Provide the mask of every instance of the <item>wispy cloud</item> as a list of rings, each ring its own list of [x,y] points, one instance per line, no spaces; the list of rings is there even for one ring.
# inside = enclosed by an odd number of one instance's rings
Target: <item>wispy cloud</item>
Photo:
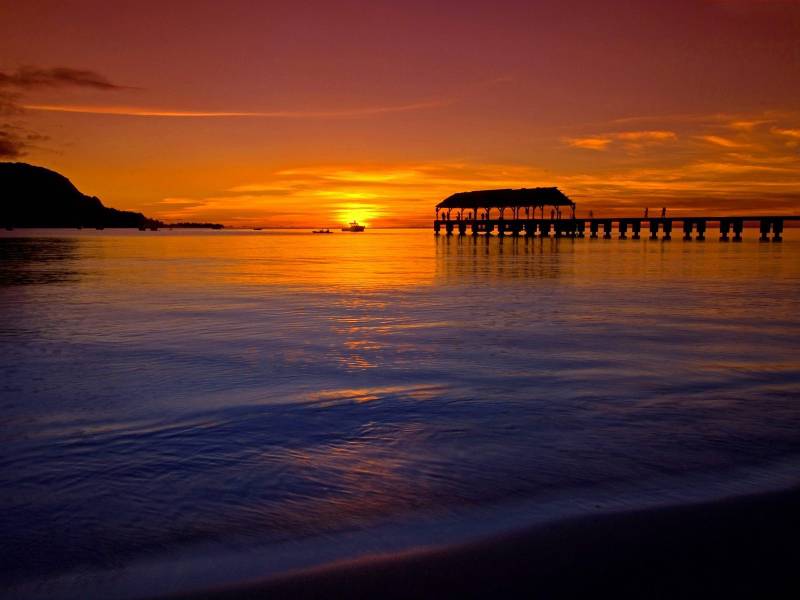
[[[565,143],[573,147],[591,150],[604,151],[612,148],[614,144],[619,143],[629,150],[638,150],[650,145],[676,141],[678,136],[675,132],[667,130],[640,130],[608,133],[582,137],[569,137],[564,139]]]
[[[0,131],[0,158],[8,158],[13,159],[22,156],[25,145],[21,140],[6,131]]]
[[[139,117],[215,118],[233,118],[240,117],[286,119],[313,119],[366,117],[392,113],[398,113],[439,108],[449,105],[453,101],[443,100],[434,100],[407,104],[330,110],[283,110],[261,111],[197,110],[170,109],[139,107],[37,104],[27,104],[23,107],[28,110],[52,112]]]
[[[104,76],[94,71],[64,67],[44,68],[32,66],[23,66],[14,71],[0,71],[0,115],[14,119],[13,123],[0,124],[0,158],[19,158],[26,155],[36,142],[42,141],[47,138],[25,129],[20,123],[25,111],[23,96],[40,89],[80,88],[105,92],[123,90],[132,88],[114,83]]]
[[[22,126],[11,123],[0,123],[0,158],[15,159],[23,157],[28,149],[48,140],[47,136],[41,135]]]
[[[613,140],[607,137],[583,137],[579,138],[565,138],[564,142],[573,147],[591,150],[595,150],[599,151],[606,150]]]
[[[784,142],[786,147],[795,149],[800,145],[800,128],[787,129],[773,128],[771,132],[784,138],[789,138]]]
[[[751,147],[752,144],[741,142],[717,135],[702,135],[700,136],[696,136],[697,139],[725,148],[738,149]]]
[[[78,87],[91,88],[101,90],[113,90],[132,89],[127,86],[118,85],[110,81],[104,76],[94,71],[64,67],[44,68],[32,66],[23,66],[13,72],[0,72],[0,87],[12,87],[27,90],[39,88]]]

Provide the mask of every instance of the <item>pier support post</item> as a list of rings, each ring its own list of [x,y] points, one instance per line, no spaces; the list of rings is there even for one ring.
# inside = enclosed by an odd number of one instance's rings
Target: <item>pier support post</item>
[[[641,221],[637,220],[633,221],[631,225],[632,227],[632,233],[633,231],[632,239],[637,240],[641,239],[640,238],[641,225]]]
[[[705,220],[701,219],[701,220],[696,221],[697,237],[696,239],[699,241],[705,241],[705,234],[707,223]]]
[[[603,240],[604,239],[611,239],[612,223],[611,219],[603,222],[604,230]]]
[[[650,238],[652,240],[656,240],[658,236],[659,221],[654,219],[649,220]]]
[[[437,219],[434,223],[434,231],[435,235],[439,235],[441,226],[438,220]]]
[[[773,235],[772,242],[781,242],[782,238],[781,236],[783,229],[783,219],[774,219],[772,225]]]
[[[463,236],[464,235],[466,234],[467,225],[465,221],[460,221],[458,224],[459,235]]]
[[[445,225],[447,235],[452,235],[453,231],[453,222],[451,221],[447,221]]]
[[[595,239],[598,237],[598,225],[599,225],[597,221],[592,220],[591,222],[590,220],[590,238]]]
[[[585,236],[585,221],[583,220],[578,220],[575,222],[576,226],[576,233],[577,237],[582,238],[586,237]]]
[[[619,235],[619,239],[627,239],[627,234],[626,236],[628,222],[624,220],[619,220],[618,225]]]
[[[485,228],[485,235],[487,236],[491,236],[493,231],[494,225],[491,221],[486,221]]]
[[[550,225],[551,225],[549,221],[542,220],[539,225],[540,237],[544,238],[549,237],[550,231]]]
[[[734,234],[733,241],[736,242],[742,242],[742,236],[744,221],[739,219],[733,221],[733,230]]]
[[[720,229],[720,242],[728,242],[729,240],[728,236],[731,224],[729,220],[721,219],[719,223]]]
[[[673,226],[671,218],[670,220],[663,220],[663,240],[667,241],[671,241],[671,233]]]
[[[686,241],[692,241],[692,236],[693,222],[689,220],[683,220],[683,230],[684,234],[683,239]]]
[[[471,232],[473,236],[476,236],[478,233],[478,227],[477,222],[473,220],[471,224]]]
[[[760,241],[769,241],[768,235],[770,231],[772,223],[769,219],[761,219],[760,224]]]

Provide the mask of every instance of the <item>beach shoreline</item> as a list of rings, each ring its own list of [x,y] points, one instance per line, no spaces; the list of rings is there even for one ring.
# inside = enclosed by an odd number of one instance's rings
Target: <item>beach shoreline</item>
[[[796,597],[800,590],[800,576],[795,569],[800,559],[800,511],[800,486],[787,490],[688,505],[576,517],[539,525],[528,530],[443,549],[426,550],[358,559],[221,588],[163,596],[170,599],[310,598],[557,597],[612,595],[618,597]]]

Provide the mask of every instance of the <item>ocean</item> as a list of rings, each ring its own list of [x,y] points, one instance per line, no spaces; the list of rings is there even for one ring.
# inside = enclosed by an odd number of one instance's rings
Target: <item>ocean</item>
[[[743,243],[681,241],[499,238],[434,236],[430,230],[371,230],[315,236],[305,231],[10,231],[0,235],[0,596],[10,598],[141,597],[222,585],[355,558],[456,544],[570,516],[681,504],[787,488],[800,482],[800,230],[789,229],[783,243],[758,243],[756,230],[746,230]]]

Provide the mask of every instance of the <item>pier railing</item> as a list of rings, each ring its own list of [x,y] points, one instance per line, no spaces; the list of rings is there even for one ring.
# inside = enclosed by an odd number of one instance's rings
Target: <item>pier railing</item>
[[[496,230],[498,235],[551,237],[563,237],[582,238],[587,237],[611,239],[615,223],[619,239],[641,239],[643,225],[647,226],[650,239],[659,239],[659,231],[663,240],[671,240],[674,224],[681,224],[684,241],[693,239],[704,240],[709,223],[718,225],[720,241],[741,241],[745,223],[759,222],[760,241],[769,241],[772,233],[772,241],[781,242],[785,221],[800,221],[800,216],[770,216],[662,217],[654,218],[617,217],[611,218],[526,219],[438,219],[434,221],[434,233],[439,233],[466,235],[491,234]]]

